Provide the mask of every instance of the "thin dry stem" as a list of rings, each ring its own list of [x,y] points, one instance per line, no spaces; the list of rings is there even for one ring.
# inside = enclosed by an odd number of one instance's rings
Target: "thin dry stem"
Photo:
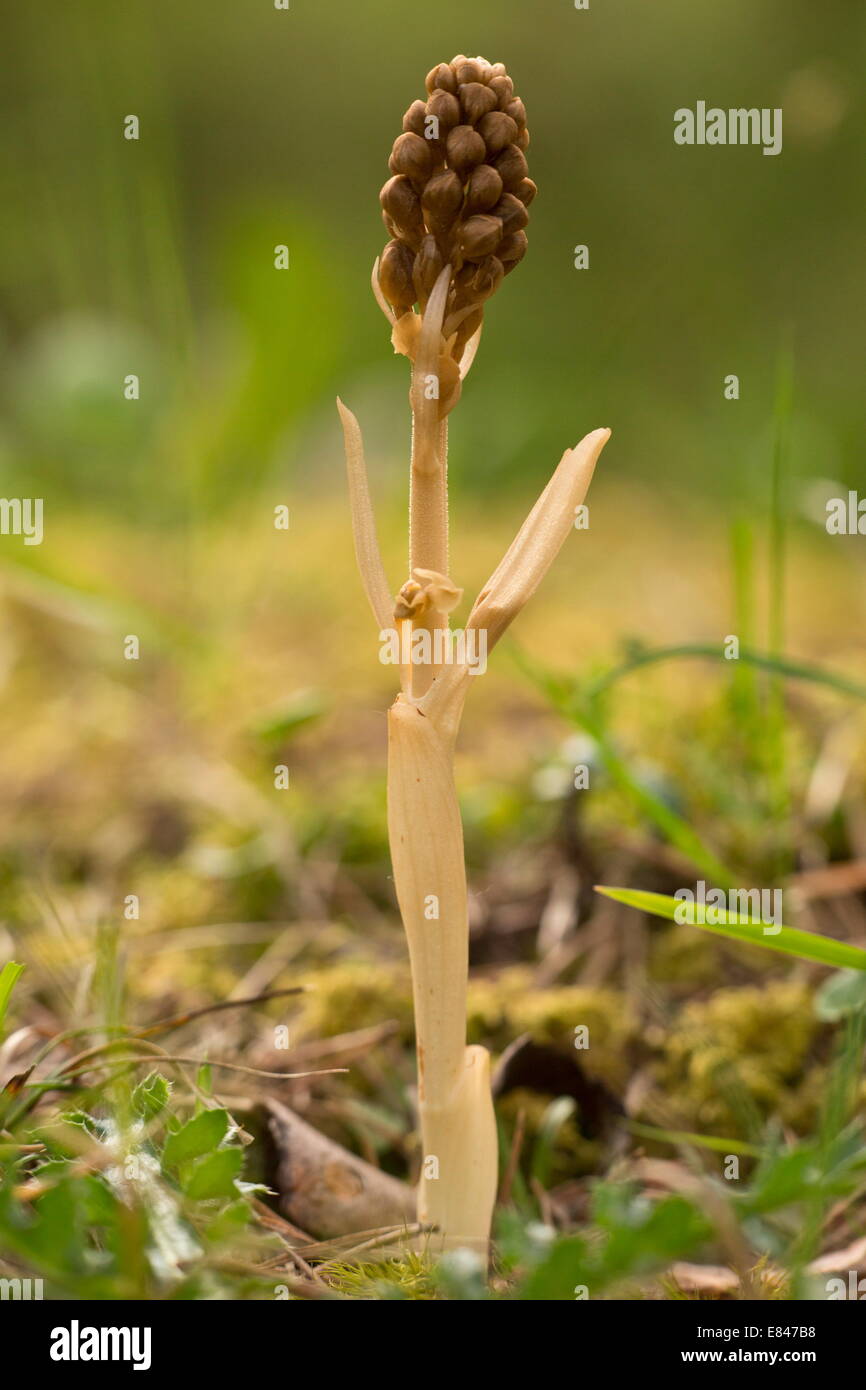
[[[438,399],[429,392],[429,384],[438,382],[442,323],[451,274],[450,265],[441,272],[430,296],[424,316],[412,377],[411,400],[413,421],[410,478],[410,519],[409,564],[410,574],[420,567],[448,575],[448,540],[449,530],[447,484],[447,418],[439,418]],[[430,666],[416,666],[413,672],[412,694],[419,697],[428,689],[437,672]],[[414,621],[414,626],[432,631],[448,626],[447,616],[431,609]]]

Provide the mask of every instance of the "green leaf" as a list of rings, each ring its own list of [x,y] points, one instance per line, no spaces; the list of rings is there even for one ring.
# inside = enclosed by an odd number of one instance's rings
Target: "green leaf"
[[[823,1177],[818,1152],[813,1144],[805,1144],[784,1151],[765,1160],[757,1170],[748,1192],[742,1198],[744,1206],[752,1213],[764,1213],[773,1211],[801,1201],[818,1190]]]
[[[600,1182],[595,1189],[593,1199],[593,1218],[606,1237],[605,1241],[591,1244],[578,1235],[557,1239],[546,1256],[531,1272],[518,1295],[521,1300],[572,1300],[582,1297],[581,1289],[585,1286],[590,1299],[597,1297],[610,1285],[667,1265],[673,1260],[695,1252],[709,1237],[711,1229],[706,1217],[691,1203],[679,1196],[670,1196],[656,1203],[648,1201],[645,1196],[618,1184]]]
[[[205,1233],[208,1241],[214,1244],[234,1240],[251,1223],[251,1205],[243,1196],[238,1198],[215,1210],[212,1218],[206,1226]],[[232,1150],[226,1150],[220,1152],[241,1152]]]
[[[596,891],[614,900],[667,920],[683,921],[714,934],[841,969],[866,970],[866,953],[863,949],[816,934],[781,925],[770,936],[762,924],[753,922],[747,917],[720,909],[711,909],[721,921],[712,924],[696,920],[697,906],[659,893],[596,885]]]
[[[184,1170],[182,1185],[184,1191],[189,1198],[201,1200],[222,1197],[237,1197],[237,1190],[234,1183],[241,1170],[244,1158],[243,1151],[236,1146],[217,1150],[197,1160]]]
[[[213,1074],[211,1065],[208,1062],[199,1067],[196,1078],[196,1084],[199,1090],[206,1096],[211,1097],[213,1089]]]
[[[855,1124],[835,1135],[829,1144],[822,1141],[810,1141],[794,1145],[767,1157],[757,1166],[748,1191],[733,1196],[746,1212],[759,1215],[801,1203],[811,1203],[847,1195],[861,1187],[866,1166],[866,1149],[861,1128]]]
[[[578,1286],[586,1286],[590,1295],[595,1291],[591,1287],[594,1270],[586,1242],[580,1236],[558,1239],[544,1260],[532,1271],[520,1290],[519,1295],[520,1300],[539,1301],[562,1301],[576,1299]]]
[[[817,1017],[824,1021],[835,1022],[858,1011],[866,1006],[866,976],[860,971],[845,970],[834,974],[824,981],[815,998],[815,1010]]]
[[[10,961],[5,964],[0,972],[0,1037],[2,1037],[4,1020],[13,988],[24,969],[24,965]]]
[[[230,1118],[225,1109],[212,1109],[201,1112],[167,1138],[163,1154],[163,1166],[174,1168],[216,1150],[228,1131]]]
[[[555,1145],[560,1131],[576,1112],[576,1104],[573,1098],[568,1096],[560,1096],[548,1106],[541,1121],[533,1152],[531,1166],[532,1176],[545,1189],[549,1184],[552,1170]]]
[[[157,1071],[152,1071],[134,1088],[131,1101],[133,1110],[147,1122],[166,1109],[171,1097],[171,1083]]]
[[[644,1194],[637,1194],[624,1213],[616,1217],[600,1262],[602,1282],[607,1283],[632,1275],[685,1256],[706,1240],[711,1230],[708,1220],[697,1206],[681,1196],[673,1195],[656,1202],[649,1201]]]
[[[628,1130],[637,1136],[676,1146],[687,1145],[704,1148],[725,1154],[734,1154],[752,1157],[762,1157],[764,1149],[740,1140],[691,1132],[670,1130],[636,1122],[628,1123]]]

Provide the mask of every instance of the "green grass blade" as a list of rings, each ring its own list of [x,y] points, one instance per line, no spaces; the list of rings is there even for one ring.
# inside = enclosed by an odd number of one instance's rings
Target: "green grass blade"
[[[13,989],[24,969],[24,965],[10,961],[5,964],[0,972],[0,1037],[2,1037],[5,1016]]]
[[[734,609],[733,632],[737,635],[740,648],[753,649],[754,643],[755,587],[754,539],[750,523],[739,517],[732,523],[730,540]],[[761,715],[756,668],[752,662],[731,661],[731,703],[737,729],[741,729],[750,767],[761,766]]]
[[[782,653],[785,639],[785,600],[788,506],[787,487],[788,447],[793,407],[793,356],[789,345],[785,344],[779,354],[774,405],[774,432],[771,481],[770,554],[769,558],[770,586],[769,645],[774,656]]]
[[[532,1176],[542,1188],[547,1188],[550,1184],[556,1142],[561,1129],[576,1114],[576,1104],[572,1097],[562,1095],[550,1103],[546,1110],[540,1126],[533,1152],[531,1166]]]
[[[732,874],[693,829],[690,824],[659,796],[635,777],[624,758],[619,755],[607,733],[598,708],[589,701],[575,701],[568,686],[543,668],[519,649],[512,649],[519,667],[544,693],[560,714],[589,735],[595,743],[600,758],[612,780],[621,792],[658,831],[689,861],[699,869],[707,880],[724,887],[732,886]]]
[[[746,648],[741,645],[738,662],[792,679],[818,684],[844,695],[866,701],[866,686],[859,682],[811,663]],[[598,697],[633,672],[648,666],[676,659],[703,658],[722,662],[724,658],[723,644],[691,643],[658,648],[643,648],[590,684],[583,693],[590,699]]]
[[[662,799],[635,777],[624,760],[619,756],[598,724],[590,718],[575,716],[574,720],[593,738],[600,757],[613,781],[648,821],[654,825],[671,845],[700,870],[713,883],[727,887],[732,885],[732,874],[693,829],[690,824]]]
[[[627,1124],[628,1130],[637,1137],[644,1138],[676,1146],[685,1145],[704,1148],[717,1152],[759,1158],[765,1156],[766,1150],[760,1147],[741,1140],[683,1131],[675,1131],[635,1122]]]
[[[611,899],[668,920],[686,921],[711,933],[840,969],[845,968],[866,971],[866,950],[819,935],[782,925],[773,935],[766,934],[763,925],[739,914],[719,909],[712,909],[720,919],[719,924],[697,921],[695,906],[666,895],[645,891],[596,885],[596,891]]]
[[[790,349],[785,345],[779,355],[774,413],[774,438],[771,479],[771,507],[769,549],[769,615],[768,646],[771,657],[780,658],[784,650],[786,631],[786,603],[788,528],[788,450],[793,394],[793,361]],[[776,877],[783,877],[792,867],[790,840],[791,799],[788,773],[787,728],[784,681],[780,673],[772,672],[768,681],[765,711],[765,737],[767,756],[767,777],[770,794],[769,810],[772,822],[780,831],[776,854]]]

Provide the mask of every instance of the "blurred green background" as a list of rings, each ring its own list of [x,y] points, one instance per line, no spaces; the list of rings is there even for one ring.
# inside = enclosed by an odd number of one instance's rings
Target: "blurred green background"
[[[9,208],[0,236],[4,424],[0,445],[3,488],[75,503],[186,520],[250,497],[259,485],[293,492],[342,487],[332,400],[338,389],[365,420],[372,457],[389,463],[388,487],[402,485],[404,374],[369,292],[369,269],[384,240],[376,197],[403,111],[420,92],[429,66],[460,51],[506,61],[530,115],[530,170],[541,190],[532,212],[529,257],[488,310],[484,343],[453,429],[453,480],[458,491],[527,490],[543,479],[563,445],[601,423],[617,431],[607,465],[676,508],[697,494],[758,507],[764,498],[775,372],[781,340],[794,342],[798,401],[790,455],[793,474],[854,481],[862,472],[863,311],[866,275],[862,246],[866,10],[855,0],[733,0],[713,7],[680,0],[594,0],[587,12],[564,0],[530,4],[450,0],[416,11],[379,1],[291,0],[290,10],[228,0],[81,0],[62,7],[19,7],[8,16],[2,167]],[[673,110],[703,98],[711,105],[784,107],[784,152],[769,159],[757,148],[680,148],[673,143]],[[133,409],[122,399],[121,379],[138,371],[143,395]],[[291,270],[273,269],[274,244],[290,246]],[[740,376],[740,402],[723,400],[723,378]],[[127,113],[141,120],[138,143],[121,138]],[[589,245],[590,270],[573,269],[573,246]]]
[[[591,530],[574,537],[515,631],[521,647],[574,678],[618,661],[623,643],[721,643],[728,632],[863,677],[866,594],[862,540],[825,534],[821,496],[863,479],[863,198],[865,10],[849,0],[733,0],[723,5],[596,0],[583,12],[565,0],[424,6],[294,0],[286,12],[263,0],[90,0],[59,7],[20,7],[8,16],[1,166],[8,207],[0,229],[2,397],[0,491],[45,499],[45,544],[0,536],[2,747],[9,882],[17,894],[70,894],[82,923],[113,913],[132,882],[152,874],[148,925],[317,914],[358,922],[358,903],[319,884],[345,856],[373,885],[393,924],[383,816],[384,709],[393,696],[394,672],[381,665],[353,561],[335,394],[356,410],[364,428],[388,574],[395,592],[404,578],[409,376],[370,292],[370,269],[385,240],[377,199],[392,142],[431,65],[460,51],[506,62],[530,116],[530,170],[538,185],[527,257],[488,307],[482,345],[452,422],[453,578],[471,597],[493,568],[564,447],[598,425],[614,428],[591,494]],[[847,706],[778,705],[777,694],[732,671],[676,662],[625,682],[608,717],[622,756],[757,882],[769,881],[798,838],[780,809],[783,734],[794,805]],[[502,649],[469,704],[459,766],[471,869],[552,824],[530,781],[563,727]],[[771,159],[755,147],[683,148],[673,143],[674,110],[698,102],[784,109],[784,151]],[[602,788],[590,814],[643,824],[640,798],[606,804]],[[779,412],[778,379],[793,359],[793,407]],[[283,798],[272,789],[274,764],[291,764],[292,788]],[[832,827],[809,851],[820,862],[839,850]],[[123,638],[140,636],[141,661],[124,660]],[[290,506],[290,531],[274,530],[275,505]],[[140,400],[123,399],[127,374],[140,376]],[[575,245],[589,246],[589,270],[573,268]],[[140,118],[140,140],[122,138],[129,114]],[[724,399],[728,374],[740,377],[740,400]],[[290,269],[273,267],[278,244],[289,246]],[[13,919],[31,921],[33,903],[16,901]]]

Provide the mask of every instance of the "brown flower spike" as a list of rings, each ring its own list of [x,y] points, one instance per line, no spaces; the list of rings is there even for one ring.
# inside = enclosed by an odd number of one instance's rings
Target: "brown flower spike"
[[[447,643],[424,639],[451,639],[450,616],[463,594],[450,576],[447,470],[448,421],[477,348],[486,301],[525,253],[527,207],[535,193],[524,158],[529,142],[524,109],[502,64],[460,56],[427,75],[427,99],[411,104],[391,153],[391,177],[380,194],[385,223],[392,238],[374,267],[373,290],[392,327],[393,347],[411,360],[412,443],[409,470],[409,575],[393,599],[379,550],[359,422],[340,401],[358,567],[383,641],[399,630],[400,692],[389,711],[388,822],[394,880],[411,956],[418,1063],[418,1104],[422,1144],[418,1201],[418,1220],[435,1231],[424,1238],[435,1247],[466,1245],[486,1253],[497,1184],[497,1138],[486,1049],[466,1043],[468,916],[462,830],[453,773],[454,748],[465,698],[478,669],[464,653],[449,660]],[[532,596],[570,533],[609,430],[596,430],[565,452],[544,491],[470,609],[462,636],[477,639],[486,656]]]
[[[458,366],[468,343],[481,328],[484,304],[526,252],[528,211],[537,189],[529,177],[525,155],[529,142],[525,109],[503,64],[459,55],[450,62],[436,65],[426,77],[427,101],[415,100],[403,116],[403,133],[395,140],[389,163],[392,175],[380,192],[382,216],[391,237],[378,263],[378,284],[397,321],[418,305],[421,314],[444,267],[451,266],[442,332],[447,353]],[[394,343],[404,352],[415,344],[407,325]]]

